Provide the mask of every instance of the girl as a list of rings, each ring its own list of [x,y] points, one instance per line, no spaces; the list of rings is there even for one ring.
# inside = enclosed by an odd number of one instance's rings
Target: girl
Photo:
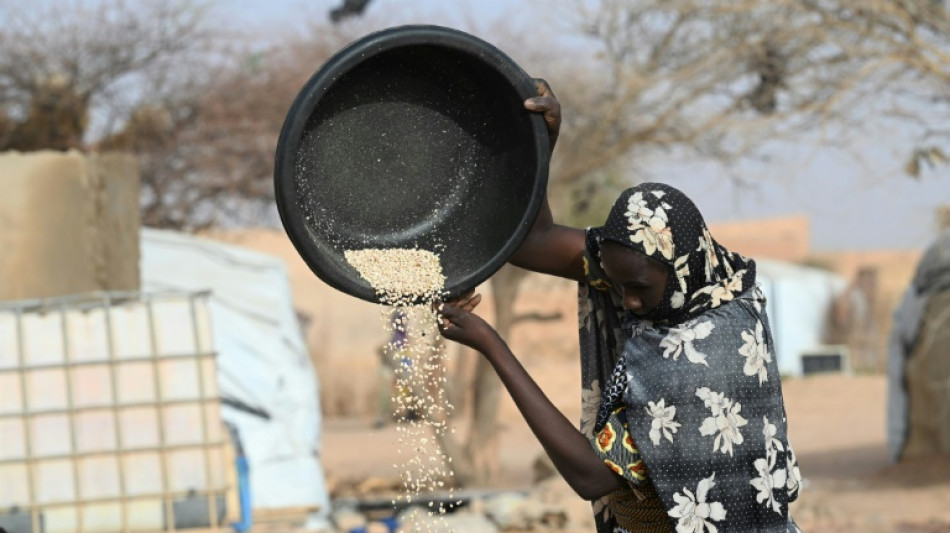
[[[584,230],[554,224],[546,201],[530,233],[510,262],[529,270],[576,280],[579,284],[580,347],[584,408],[579,430],[569,422],[545,396],[491,326],[472,312],[481,299],[471,293],[442,307],[442,335],[478,350],[489,360],[530,427],[566,481],[581,497],[593,501],[598,533],[674,531],[681,533],[775,531],[798,531],[788,512],[788,503],[797,498],[801,480],[794,453],[787,441],[785,412],[763,295],[756,285],[755,262],[725,249],[712,238],[696,205],[680,191],[665,184],[649,183],[630,188],[618,197],[603,226]],[[560,125],[560,106],[547,84],[538,79],[538,96],[525,102],[526,109],[544,113],[554,145]]]

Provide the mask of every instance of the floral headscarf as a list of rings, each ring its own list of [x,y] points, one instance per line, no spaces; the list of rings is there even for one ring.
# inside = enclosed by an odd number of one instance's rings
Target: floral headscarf
[[[596,232],[601,240],[609,240],[629,247],[669,266],[672,274],[660,306],[648,317],[655,322],[679,323],[732,299],[755,283],[755,263],[725,249],[712,238],[701,214],[693,202],[679,190],[667,185],[658,183],[646,183],[628,189],[618,198],[610,212],[605,225]]]
[[[583,395],[581,429],[606,464],[637,488],[653,488],[669,521],[668,528],[681,532],[749,531],[798,532],[788,513],[788,504],[798,497],[801,478],[795,457],[787,438],[787,425],[779,375],[763,295],[755,283],[755,263],[727,250],[713,240],[695,204],[674,187],[650,182],[625,191],[613,207],[604,227],[588,229],[584,260],[586,280],[579,285],[579,318]],[[623,309],[620,296],[600,267],[600,245],[606,240],[623,244],[669,266],[670,274],[661,304],[644,320]],[[611,495],[593,504],[598,533],[620,531],[616,500]]]

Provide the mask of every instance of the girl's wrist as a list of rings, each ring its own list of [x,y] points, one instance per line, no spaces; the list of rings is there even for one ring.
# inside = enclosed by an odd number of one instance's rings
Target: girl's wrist
[[[502,354],[509,350],[507,343],[496,332],[492,332],[484,344],[486,355],[490,357],[496,354]]]

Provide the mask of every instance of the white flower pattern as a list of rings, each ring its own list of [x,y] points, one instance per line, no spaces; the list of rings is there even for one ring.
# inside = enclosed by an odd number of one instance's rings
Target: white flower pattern
[[[643,220],[648,219],[653,215],[653,210],[647,207],[647,201],[643,199],[643,195],[640,191],[628,197],[628,202],[627,211],[625,215],[631,225],[642,223]]]
[[[712,238],[707,229],[704,229],[703,235],[699,239],[699,243],[696,251],[703,252],[706,256],[706,261],[704,261],[704,268],[705,278],[707,282],[712,282],[715,278],[715,270],[719,265],[719,260],[716,254]]]
[[[696,390],[696,396],[704,400],[704,405],[713,412],[714,416],[719,414],[729,406],[730,402],[722,393],[717,393],[706,387],[702,387]]]
[[[711,533],[718,533],[718,528],[712,523],[725,520],[727,512],[723,505],[719,502],[707,501],[710,489],[715,486],[715,472],[710,477],[702,479],[698,484],[695,494],[684,486],[682,495],[678,492],[674,493],[673,498],[677,505],[668,511],[668,516],[679,519],[676,528],[677,533],[703,533],[707,531]]]
[[[689,261],[690,253],[677,258],[674,262],[674,272],[679,285],[679,290],[673,292],[671,299],[671,308],[678,309],[682,308],[685,303],[685,294],[688,288],[688,279],[690,274]]]
[[[801,489],[802,479],[796,456],[790,445],[788,447],[788,458],[787,463],[788,473],[788,477],[786,486],[788,495],[790,499],[797,496]]]
[[[766,449],[766,457],[768,461],[770,469],[775,467],[779,451],[785,451],[784,445],[776,437],[778,430],[776,425],[769,423],[768,418],[763,416],[763,433]]]
[[[745,344],[739,348],[739,352],[746,360],[743,371],[746,376],[758,376],[760,386],[768,380],[768,370],[767,363],[771,362],[771,355],[768,349],[767,343],[763,340],[763,327],[761,321],[756,321],[755,331],[749,330],[745,330],[741,332],[741,337]]]
[[[767,458],[759,458],[754,461],[754,466],[759,476],[749,482],[758,492],[756,498],[757,502],[764,503],[777,513],[781,513],[781,503],[775,499],[774,490],[779,489],[784,489],[786,485],[786,471],[783,469],[777,469],[771,473]]]
[[[748,421],[739,414],[741,410],[741,403],[732,401],[720,393],[715,392],[706,387],[702,387],[696,390],[696,395],[703,400],[706,406],[710,408],[712,416],[704,419],[699,429],[700,434],[704,436],[715,435],[713,446],[713,451],[720,451],[724,454],[734,455],[734,446],[744,443],[744,438],[739,428],[746,426]]]
[[[655,209],[650,209],[643,198],[642,193],[637,192],[628,199],[628,209],[626,213],[629,225],[628,229],[632,231],[630,238],[632,242],[642,244],[647,255],[653,255],[659,250],[662,256],[667,259],[672,260],[674,252],[673,236],[668,224],[668,217],[662,204]]]
[[[707,338],[714,329],[714,324],[710,321],[687,323],[683,328],[670,328],[667,335],[660,343],[660,348],[664,348],[663,357],[668,358],[672,357],[674,361],[678,360],[679,356],[684,353],[691,363],[709,366],[706,360],[707,355],[698,351],[693,344],[694,341]]]
[[[655,447],[659,445],[661,441],[661,437],[666,438],[669,442],[673,443],[673,434],[676,433],[681,424],[673,420],[676,413],[676,406],[665,406],[665,399],[661,398],[658,403],[649,402],[645,410],[652,418],[650,433],[648,434]]]
[[[749,482],[757,492],[756,499],[758,503],[764,504],[777,513],[782,513],[782,504],[775,497],[774,491],[787,489],[791,481],[785,468],[777,468],[779,452],[785,452],[785,447],[780,440],[776,438],[778,431],[777,426],[769,422],[767,417],[763,417],[763,434],[765,446],[766,457],[755,460],[753,464],[758,476]]]
[[[671,307],[674,309],[678,309],[682,308],[685,303],[685,294],[679,291],[674,291],[671,297]]]
[[[723,282],[715,285],[709,285],[701,288],[693,294],[693,298],[703,294],[709,294],[712,301],[713,307],[718,307],[724,302],[732,301],[742,291],[742,278],[746,271],[740,270],[732,275]]]

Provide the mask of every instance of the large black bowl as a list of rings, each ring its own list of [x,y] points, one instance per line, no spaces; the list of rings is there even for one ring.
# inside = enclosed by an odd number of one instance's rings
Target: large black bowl
[[[446,281],[446,297],[456,296],[486,280],[510,258],[534,221],[546,187],[549,157],[548,135],[541,115],[524,110],[522,101],[536,94],[532,79],[499,49],[465,32],[437,26],[401,26],[370,34],[339,51],[313,75],[296,97],[280,133],[275,162],[275,194],[282,223],[300,255],[319,277],[335,288],[368,301],[378,301],[373,289],[344,258],[344,250],[372,248],[423,248],[440,254]]]

